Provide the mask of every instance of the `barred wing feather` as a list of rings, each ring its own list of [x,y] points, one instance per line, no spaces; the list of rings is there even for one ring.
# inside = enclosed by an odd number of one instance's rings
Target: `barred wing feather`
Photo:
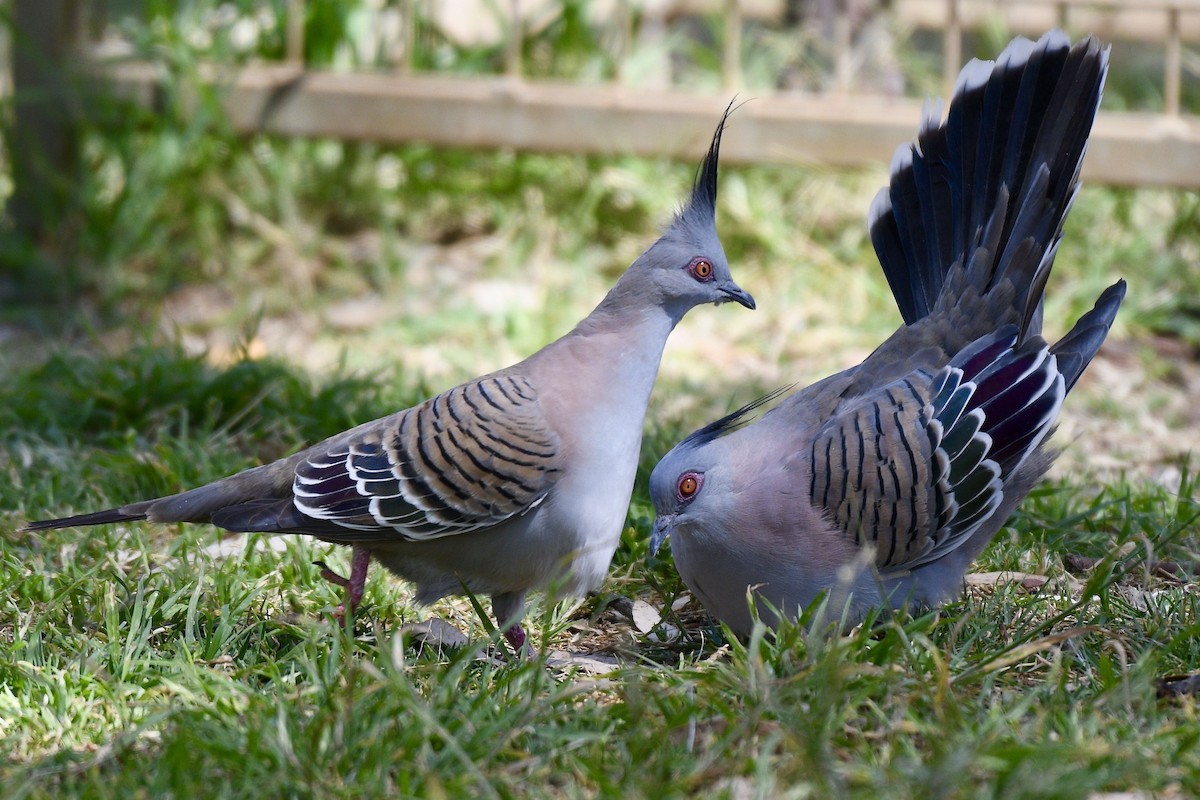
[[[410,540],[426,540],[490,527],[538,506],[562,471],[558,436],[546,422],[533,385],[521,376],[498,374],[461,385],[363,431],[337,447],[310,456],[297,467],[293,488],[295,506],[302,514],[347,528],[347,538],[364,538],[349,531],[397,533]]]
[[[854,401],[825,424],[811,451],[811,498],[848,537],[876,548],[876,566],[882,571],[909,570],[937,560],[968,540],[998,509],[1004,496],[1005,483],[1049,434],[1065,394],[1064,381],[1048,345],[1036,335],[1018,347],[1016,326],[1009,326],[976,341],[935,374],[922,369]]]

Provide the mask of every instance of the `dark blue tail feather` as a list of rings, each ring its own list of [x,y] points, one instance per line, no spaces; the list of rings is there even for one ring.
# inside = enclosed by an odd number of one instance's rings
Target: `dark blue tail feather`
[[[1021,38],[1011,43],[994,65],[974,61],[961,74],[944,126],[930,121],[923,125],[916,146],[909,145],[897,152],[889,189],[881,193],[872,208],[870,226],[871,238],[905,323],[910,324],[930,314],[955,263],[989,270],[976,284],[985,292],[1003,275],[1023,290],[1016,318],[1026,326],[1036,326],[1037,309],[1061,228],[1078,184],[1079,170],[1107,71],[1107,51],[1092,37],[1073,45],[1061,31],[1052,31],[1035,44]],[[971,259],[992,219],[1001,224],[994,251],[985,259]]]

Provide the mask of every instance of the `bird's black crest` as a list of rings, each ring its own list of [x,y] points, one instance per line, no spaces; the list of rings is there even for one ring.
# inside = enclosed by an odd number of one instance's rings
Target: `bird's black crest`
[[[725,435],[734,432],[749,422],[745,418],[752,412],[776,399],[794,388],[794,384],[789,384],[764,395],[694,432],[681,442],[677,447],[699,447]]]
[[[726,108],[714,133],[708,150],[695,175],[690,201],[682,215],[710,223],[715,220],[715,214],[717,197],[719,152],[723,133],[729,117],[735,108],[736,97]]]

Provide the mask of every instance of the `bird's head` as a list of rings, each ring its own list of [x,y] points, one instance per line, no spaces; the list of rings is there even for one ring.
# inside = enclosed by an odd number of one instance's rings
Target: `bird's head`
[[[697,171],[689,201],[675,217],[659,239],[639,257],[630,270],[631,275],[649,284],[638,289],[667,309],[677,321],[691,308],[706,303],[718,304],[733,301],[753,310],[756,306],[753,297],[734,282],[724,250],[717,234],[715,221],[719,151],[725,123],[732,108],[732,104],[725,112],[714,134],[708,151]]]
[[[650,542],[651,553],[657,553],[664,541],[676,534],[685,535],[710,523],[718,523],[727,516],[720,510],[721,500],[729,497],[728,487],[723,479],[723,462],[713,453],[714,449],[702,446],[681,448],[683,442],[663,458],[655,468],[650,479],[651,496],[656,515]]]
[[[747,424],[750,413],[775,399],[791,387],[784,387],[754,401],[696,431],[672,448],[655,467],[650,478],[650,493],[656,516],[650,543],[651,552],[655,553],[671,534],[698,535],[712,533],[736,518],[738,489],[746,477],[741,474],[740,443],[728,435]]]

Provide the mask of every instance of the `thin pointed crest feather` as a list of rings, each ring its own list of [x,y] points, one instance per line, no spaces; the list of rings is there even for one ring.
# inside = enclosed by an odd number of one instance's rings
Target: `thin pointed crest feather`
[[[750,413],[782,396],[794,388],[795,384],[790,384],[778,388],[741,407],[727,415],[699,429],[680,442],[677,448],[701,446],[730,433],[734,432],[748,423],[747,417]]]
[[[688,204],[680,216],[685,217],[695,217],[707,222],[715,222],[718,181],[718,166],[721,141],[728,119],[738,105],[736,96],[726,108],[713,135],[709,148],[695,175],[691,196]]]

